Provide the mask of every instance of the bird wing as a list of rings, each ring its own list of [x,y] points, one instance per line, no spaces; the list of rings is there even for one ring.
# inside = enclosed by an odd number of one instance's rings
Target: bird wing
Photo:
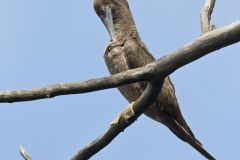
[[[154,107],[160,110],[154,112],[159,112],[164,113],[164,116],[168,116],[169,118],[177,121],[190,135],[194,137],[194,135],[190,128],[187,124],[182,115],[177,100],[175,93],[174,85],[173,84],[168,75],[164,80],[163,86],[162,87],[161,92],[158,97],[157,103],[158,107]],[[154,61],[155,61],[155,59],[152,54],[150,54],[143,42],[138,42],[136,45],[136,41],[132,41],[130,40],[126,42],[124,46],[125,50],[124,50],[126,62],[127,62],[129,69],[132,69],[144,66]],[[143,92],[147,86],[148,82],[140,82],[140,86],[141,86]],[[173,129],[169,127],[177,136],[183,140],[184,140],[182,136],[180,136],[173,131]]]

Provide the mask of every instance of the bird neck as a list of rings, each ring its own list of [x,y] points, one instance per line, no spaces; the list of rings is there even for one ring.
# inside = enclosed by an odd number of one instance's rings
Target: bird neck
[[[123,39],[121,40],[128,39],[132,39],[139,40],[140,38],[138,33],[132,16],[129,8],[127,7],[119,7],[116,14],[115,18],[113,19],[114,23],[115,35],[116,39]]]
[[[121,40],[128,39],[133,39],[137,40],[140,39],[139,35],[137,31],[134,23],[132,24],[131,24],[128,22],[124,23],[123,24],[125,25],[117,24],[116,23],[115,28],[116,34],[115,32],[116,36],[116,39],[123,39]]]

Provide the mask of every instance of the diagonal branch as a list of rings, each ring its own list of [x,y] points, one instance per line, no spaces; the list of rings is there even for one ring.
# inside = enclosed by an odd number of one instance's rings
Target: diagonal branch
[[[107,131],[101,136],[86,146],[77,153],[71,160],[86,160],[88,159],[108,145],[114,138],[126,128],[132,124],[149,106],[151,106],[158,96],[159,93],[162,85],[163,80],[161,80],[157,82],[150,82],[148,86],[144,92],[137,100],[137,101],[128,106],[121,114],[121,115],[114,120],[111,124]]]
[[[200,16],[201,20],[201,29],[203,34],[208,32],[208,30],[209,32],[211,28],[210,25],[211,15],[214,7],[215,5],[216,0],[206,0],[203,8],[202,8]]]
[[[49,98],[62,95],[74,94],[78,94],[82,93],[91,92],[104,89],[118,87],[118,86],[135,82],[145,80],[160,79],[170,74],[179,68],[208,54],[209,53],[217,50],[240,41],[240,21],[236,22],[217,30],[214,30],[203,35],[198,38],[193,42],[165,56],[158,60],[143,67],[131,70],[126,71],[112,76],[85,81],[73,83],[65,83],[50,85],[45,87],[34,89],[27,90],[9,91],[0,91],[0,103],[12,102],[27,101],[40,99]]]

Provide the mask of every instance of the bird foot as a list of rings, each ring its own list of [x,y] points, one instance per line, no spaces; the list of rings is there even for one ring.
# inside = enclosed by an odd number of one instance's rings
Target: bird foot
[[[127,123],[129,122],[129,119],[135,115],[133,108],[133,106],[134,102],[130,103],[132,104],[128,104],[130,105],[123,111],[122,116]]]
[[[111,122],[111,125],[115,125],[115,124],[119,123],[120,119],[122,118],[128,123],[130,118],[134,116],[135,114],[133,108],[133,106],[134,102],[130,103],[132,104],[128,104],[130,105],[120,114]]]

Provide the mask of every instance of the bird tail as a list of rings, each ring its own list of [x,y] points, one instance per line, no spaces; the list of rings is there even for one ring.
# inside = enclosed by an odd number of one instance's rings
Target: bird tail
[[[193,136],[187,132],[187,130],[183,127],[175,120],[171,120],[167,122],[172,124],[167,124],[167,125],[172,132],[178,137],[189,144],[199,152],[205,157],[209,160],[216,160],[211,154],[206,151],[208,150],[205,150],[199,140],[198,140]]]

